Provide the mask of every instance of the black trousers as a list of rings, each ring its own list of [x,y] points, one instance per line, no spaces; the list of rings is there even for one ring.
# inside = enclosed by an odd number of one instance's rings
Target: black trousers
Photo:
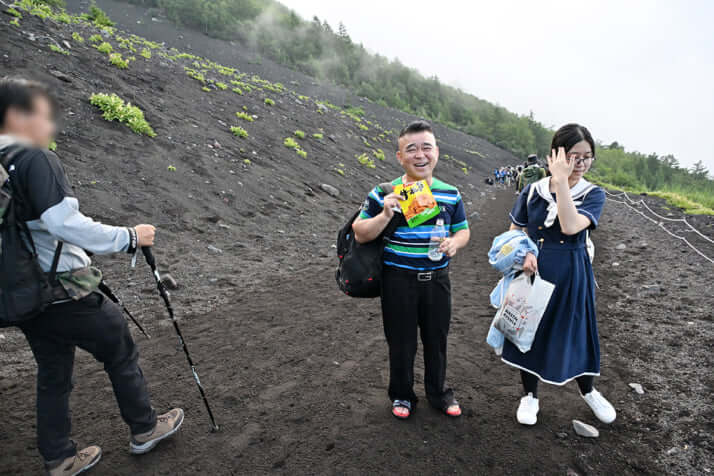
[[[111,381],[121,414],[133,434],[148,432],[155,428],[156,414],[152,407],[143,374],[138,365],[138,351],[120,309],[101,294],[94,293],[81,300],[52,305],[40,315],[21,326],[37,362],[37,428],[38,448],[45,461],[50,462],[76,455],[75,443],[70,438],[71,423],[69,404],[70,393],[73,387],[73,369],[75,348],[80,347],[94,356],[103,366]]]
[[[428,401],[436,408],[443,409],[453,402],[453,391],[444,388],[445,384],[447,357],[447,337],[451,316],[451,291],[448,270],[440,270],[432,272],[430,281],[425,279],[427,275],[422,273],[420,281],[418,273],[389,266],[385,266],[383,273],[381,302],[385,335],[389,347],[390,379],[388,393],[391,400],[406,400],[416,404],[418,399],[413,389],[414,377],[414,363],[417,350],[417,328],[419,328],[423,345],[425,374],[425,390]]]
[[[538,386],[539,378],[531,373],[521,370],[521,378],[525,394],[532,393],[533,397],[537,399],[538,393]],[[583,375],[575,379],[582,395],[585,395],[589,393],[593,390],[594,376]]]

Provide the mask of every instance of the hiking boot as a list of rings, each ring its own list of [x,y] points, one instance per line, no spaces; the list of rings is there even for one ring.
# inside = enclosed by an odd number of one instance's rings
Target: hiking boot
[[[76,455],[67,458],[56,464],[50,463],[46,465],[47,469],[48,476],[75,476],[88,470],[98,463],[102,456],[102,452],[100,446],[91,446],[79,451]]]
[[[522,397],[517,412],[517,420],[520,424],[532,426],[536,424],[537,420],[537,415],[539,411],[539,400],[533,397],[533,394],[529,392],[526,396]]]
[[[184,413],[182,409],[177,408],[158,416],[155,428],[149,432],[132,436],[130,443],[130,453],[135,455],[144,454],[150,451],[162,440],[172,435],[177,432],[184,420]]]
[[[593,389],[592,391],[582,397],[591,409],[597,418],[602,422],[608,424],[613,422],[616,418],[616,411],[610,402],[605,399],[597,390]]]

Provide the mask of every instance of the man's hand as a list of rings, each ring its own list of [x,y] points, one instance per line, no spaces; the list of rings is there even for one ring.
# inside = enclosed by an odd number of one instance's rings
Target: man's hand
[[[458,252],[459,248],[457,244],[453,238],[445,238],[441,243],[439,250],[450,258],[454,256]]]
[[[524,261],[523,265],[523,269],[526,274],[530,276],[537,272],[538,266],[537,259],[533,253],[528,253]]]
[[[135,227],[135,229],[137,236],[138,247],[153,246],[154,244],[156,228],[152,225],[144,224],[140,224]]]
[[[394,214],[394,207],[399,208],[400,206],[399,202],[401,198],[400,196],[394,193],[390,193],[384,197],[384,205],[382,213],[387,218],[391,220]]]

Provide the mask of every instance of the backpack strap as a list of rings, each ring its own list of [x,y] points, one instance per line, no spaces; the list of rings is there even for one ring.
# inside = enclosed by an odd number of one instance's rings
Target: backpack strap
[[[0,164],[5,171],[9,174],[11,171],[13,161],[19,153],[25,150],[24,146],[17,144],[12,144],[0,150]],[[63,242],[59,241],[54,253],[53,259],[49,275],[50,283],[54,285],[58,283],[56,278],[57,270],[63,246]],[[37,250],[29,228],[24,220],[18,220],[17,224],[25,235],[26,239],[30,246],[33,256],[37,256]],[[15,199],[23,197],[13,188],[12,192]]]

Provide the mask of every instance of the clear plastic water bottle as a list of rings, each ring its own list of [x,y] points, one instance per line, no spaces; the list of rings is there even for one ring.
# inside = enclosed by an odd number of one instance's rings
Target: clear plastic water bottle
[[[443,260],[443,252],[439,249],[442,242],[446,237],[446,231],[444,225],[444,220],[440,218],[436,220],[436,224],[432,230],[431,235],[428,254],[429,259],[437,262]]]

